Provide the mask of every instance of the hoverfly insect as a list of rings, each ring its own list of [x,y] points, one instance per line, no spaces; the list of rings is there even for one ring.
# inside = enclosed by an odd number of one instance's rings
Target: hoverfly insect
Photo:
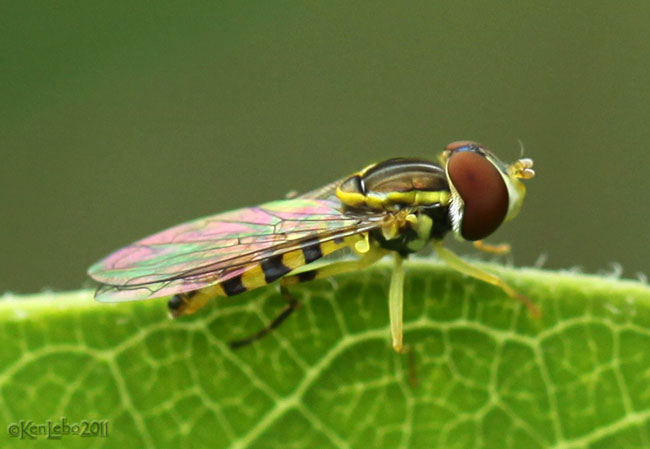
[[[306,194],[198,219],[166,230],[136,242],[109,255],[88,270],[89,275],[102,284],[95,293],[99,301],[120,301],[172,296],[167,305],[173,317],[194,313],[214,297],[233,296],[277,281],[289,304],[270,324],[252,337],[232,343],[234,347],[249,343],[259,338],[281,323],[299,304],[287,291],[287,286],[366,268],[390,253],[394,261],[388,297],[392,347],[399,352],[404,351],[402,321],[404,272],[402,262],[405,257],[422,249],[430,242],[441,259],[458,271],[499,287],[508,295],[524,304],[534,316],[539,313],[532,301],[512,288],[497,276],[470,265],[441,244],[443,237],[450,232],[459,240],[472,241],[479,250],[497,253],[508,251],[507,245],[494,246],[481,242],[502,224],[518,215],[526,190],[521,180],[534,178],[532,159],[521,159],[510,165],[503,164],[496,156],[479,144],[471,141],[450,143],[441,154],[438,163],[415,158],[397,158],[374,164],[348,177]],[[314,268],[308,264],[347,248],[358,256],[353,260],[336,261]]]

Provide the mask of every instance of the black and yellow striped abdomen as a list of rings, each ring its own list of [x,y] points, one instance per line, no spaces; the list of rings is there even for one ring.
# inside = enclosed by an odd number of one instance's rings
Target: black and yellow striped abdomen
[[[299,248],[285,253],[273,255],[263,259],[225,273],[221,276],[226,280],[219,281],[214,285],[200,289],[174,295],[169,301],[168,306],[171,314],[175,317],[192,313],[201,308],[209,300],[218,296],[234,296],[269,284],[285,276],[295,270],[342,249],[353,245],[360,240],[364,239],[364,234],[358,234],[347,237],[328,240],[322,240],[317,237],[310,238],[300,242]],[[303,282],[314,279],[316,272],[308,271],[297,275],[299,281]],[[238,272],[234,277],[232,272]]]

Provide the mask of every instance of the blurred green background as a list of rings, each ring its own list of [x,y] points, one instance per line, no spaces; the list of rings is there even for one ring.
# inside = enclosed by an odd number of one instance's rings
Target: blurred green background
[[[8,2],[0,2],[0,192],[2,205],[0,291],[33,292],[43,288],[68,289],[86,285],[85,269],[99,258],[129,242],[188,219],[280,198],[293,189],[305,192],[381,159],[401,155],[434,157],[448,142],[461,139],[479,140],[508,162],[518,157],[522,141],[526,156],[534,158],[537,177],[528,183],[529,195],[520,218],[502,228],[490,241],[511,241],[516,265],[533,265],[542,253],[548,256],[545,266],[613,272],[612,262],[620,263],[627,278],[649,270],[650,161],[650,2],[579,2],[350,2],[346,1],[270,2]]]

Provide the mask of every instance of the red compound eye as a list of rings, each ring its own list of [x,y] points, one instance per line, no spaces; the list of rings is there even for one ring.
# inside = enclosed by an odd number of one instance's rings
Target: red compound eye
[[[471,151],[453,152],[448,161],[447,166],[449,177],[464,203],[464,213],[461,226],[461,236],[467,240],[479,240],[486,237],[495,231],[503,221],[507,213],[509,200],[507,188],[503,179],[497,168],[485,157]]]

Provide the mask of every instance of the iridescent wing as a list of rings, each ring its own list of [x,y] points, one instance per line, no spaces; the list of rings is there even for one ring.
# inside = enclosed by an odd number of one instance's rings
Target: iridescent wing
[[[225,281],[265,259],[296,250],[304,242],[316,239],[320,242],[343,239],[348,236],[369,231],[381,225],[384,214],[371,214],[355,215],[342,212],[338,201],[301,198],[266,203],[257,207],[240,209],[192,221],[169,229],[136,242],[113,253],[90,268],[88,274],[103,285],[97,291],[96,298],[103,301],[120,301],[160,297],[198,289]]]

